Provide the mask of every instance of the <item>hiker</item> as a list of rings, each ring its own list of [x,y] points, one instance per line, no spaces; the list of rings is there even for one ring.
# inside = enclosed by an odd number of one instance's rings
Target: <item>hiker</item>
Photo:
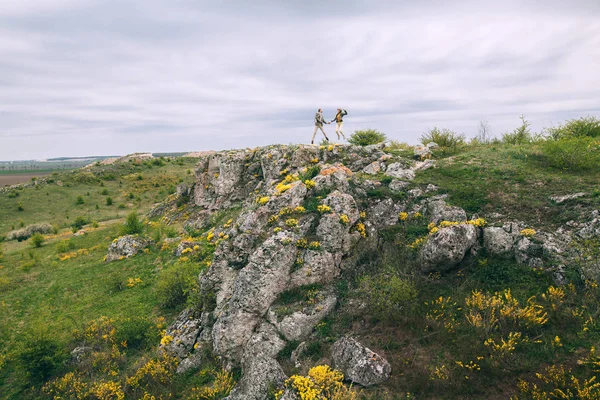
[[[316,135],[318,129],[320,129],[324,136],[326,141],[330,141],[329,140],[323,129],[323,124],[328,124],[330,123],[325,121],[322,113],[322,109],[318,109],[317,113],[315,115],[315,126],[311,142],[311,144],[314,144],[314,139]]]
[[[343,117],[348,114],[347,113],[345,109],[337,108],[337,113],[335,117],[331,122],[336,121],[336,128],[335,132],[337,135],[339,141],[340,137],[340,133],[344,139],[345,140],[347,139],[346,138],[342,131],[343,123]]]

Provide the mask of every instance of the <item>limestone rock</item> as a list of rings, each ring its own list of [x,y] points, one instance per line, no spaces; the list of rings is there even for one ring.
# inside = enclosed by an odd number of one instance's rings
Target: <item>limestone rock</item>
[[[409,168],[405,168],[403,164],[399,163],[393,163],[388,166],[385,174],[394,178],[411,181],[415,178],[415,172]]]
[[[455,266],[463,260],[467,252],[475,245],[477,238],[477,230],[473,225],[465,224],[461,224],[444,228],[440,228],[436,234],[429,236],[427,240],[419,252],[419,262],[423,272],[440,271],[445,271],[450,269]]]
[[[428,203],[427,209],[427,213],[429,216],[429,220],[434,223],[437,224],[442,221],[459,222],[463,222],[467,220],[467,216],[465,211],[462,208],[454,206],[448,206],[445,201],[441,200],[436,200]]]
[[[135,255],[153,243],[152,240],[133,235],[127,235],[115,239],[108,248],[108,253],[105,260],[108,262],[124,258],[128,258]]]
[[[489,254],[503,256],[512,255],[515,240],[515,236],[501,227],[487,227],[483,229],[483,246]]]
[[[379,162],[377,161],[374,162],[370,164],[362,170],[364,173],[372,175],[375,175],[381,171],[381,166]]]
[[[410,185],[410,183],[406,182],[395,179],[391,181],[389,185],[389,189],[394,192],[400,192],[406,190]]]
[[[315,326],[334,309],[338,299],[333,295],[329,295],[322,300],[318,301],[314,306],[306,307],[301,311],[297,311],[290,315],[286,316],[278,323],[277,318],[274,312],[269,312],[269,317],[274,324],[276,324],[279,330],[288,341],[301,340],[306,338],[312,331]]]
[[[331,351],[334,367],[340,370],[344,373],[346,379],[363,386],[367,387],[379,384],[386,381],[389,377],[391,373],[391,367],[387,360],[364,346],[353,338],[349,337],[344,337],[333,344]]]
[[[223,400],[263,400],[268,398],[269,390],[274,387],[282,386],[287,377],[281,367],[275,359],[263,355],[259,355],[248,359],[243,363],[243,373],[242,377],[230,395]]]

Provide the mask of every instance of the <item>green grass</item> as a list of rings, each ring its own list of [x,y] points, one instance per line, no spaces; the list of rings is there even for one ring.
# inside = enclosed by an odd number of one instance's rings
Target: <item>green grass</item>
[[[484,216],[499,213],[503,215],[502,220],[521,220],[541,228],[545,227],[552,228],[583,216],[600,205],[600,199],[592,195],[597,190],[600,179],[600,169],[572,172],[549,167],[543,160],[539,143],[521,145],[494,144],[468,147],[458,155],[438,160],[438,168],[431,169],[418,173],[414,183],[425,185],[431,183],[440,187],[441,192],[449,193],[449,202],[464,208],[468,214],[477,213]],[[577,207],[573,207],[573,202],[555,204],[550,200],[550,196],[561,195],[586,191],[590,196],[576,200]]]
[[[194,159],[181,159],[180,162],[169,161],[162,167],[153,166],[149,163],[142,164],[130,163],[91,167],[91,172],[79,172],[62,173],[53,177],[54,183],[18,190],[19,196],[10,199],[9,193],[0,193],[0,236],[17,227],[22,220],[25,225],[38,222],[49,222],[63,228],[71,225],[78,216],[101,222],[125,217],[132,209],[147,210],[155,203],[161,201],[169,194],[174,192],[176,185],[181,181],[193,183],[193,176],[185,173],[196,164]],[[106,195],[100,194],[107,189],[114,203],[111,207],[106,205]],[[79,196],[83,199],[84,204],[74,206]],[[107,176],[112,176],[115,180],[103,180]],[[119,209],[116,204],[124,204],[125,208]],[[23,206],[23,211],[17,211],[19,204]],[[140,175],[144,178],[140,181],[136,178]],[[58,186],[56,182],[61,182],[63,186]],[[131,199],[130,194],[135,195]]]
[[[79,171],[54,175],[53,180],[62,182],[62,187],[53,183],[41,186],[21,189],[16,197],[7,193],[0,193],[0,235],[20,226],[40,221],[49,222],[57,227],[58,234],[46,236],[40,247],[33,247],[30,240],[19,243],[15,241],[0,243],[0,360],[0,399],[36,398],[38,393],[32,390],[19,358],[24,349],[26,337],[36,337],[45,331],[63,352],[75,347],[74,331],[103,316],[115,319],[119,337],[128,336],[140,343],[131,316],[140,316],[150,323],[157,317],[165,317],[169,322],[178,310],[161,308],[155,287],[160,271],[167,269],[175,262],[172,248],[164,250],[153,247],[147,252],[125,260],[107,263],[103,259],[112,240],[120,234],[123,218],[134,209],[146,213],[154,203],[164,200],[180,181],[193,182],[193,175],[185,173],[197,162],[192,159],[181,159],[176,162],[163,162],[163,166],[129,163],[121,165],[95,166],[88,172]],[[147,353],[151,355],[158,344],[159,338],[144,349],[128,350],[127,365],[132,364]],[[77,219],[91,223],[85,226],[86,236],[72,237],[71,227]],[[105,205],[107,193],[126,205],[125,209]],[[139,278],[141,282],[132,287],[127,286],[129,278]],[[72,253],[72,257],[61,261],[58,256]],[[92,228],[91,221],[100,221],[96,228]],[[147,235],[152,235],[155,229],[149,227]],[[23,205],[23,211],[17,211],[17,204]],[[100,179],[108,175],[115,180]]]

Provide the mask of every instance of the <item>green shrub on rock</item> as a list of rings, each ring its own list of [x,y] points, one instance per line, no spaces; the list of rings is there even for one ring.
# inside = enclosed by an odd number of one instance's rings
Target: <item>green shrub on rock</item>
[[[348,139],[348,142],[352,144],[362,146],[366,146],[375,144],[383,142],[386,140],[386,135],[383,133],[373,129],[369,129],[365,130],[359,130],[352,133]]]
[[[448,149],[455,149],[461,147],[465,145],[465,136],[457,133],[449,129],[444,128],[442,129],[435,127],[421,135],[420,140],[423,145],[433,142],[439,145],[440,147]]]
[[[166,308],[175,308],[186,303],[189,296],[198,290],[198,275],[199,271],[197,266],[191,263],[176,263],[176,264],[162,271],[159,275],[156,287],[157,295],[160,305]]]

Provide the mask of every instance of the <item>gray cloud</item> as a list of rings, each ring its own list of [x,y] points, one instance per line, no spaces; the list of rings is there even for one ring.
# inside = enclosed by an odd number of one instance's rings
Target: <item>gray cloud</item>
[[[537,130],[571,117],[600,114],[600,5],[597,1],[559,2],[505,2],[501,5],[484,2],[461,2],[460,6],[432,0],[408,6],[393,2],[292,1],[162,2],[155,0],[25,0],[0,2],[0,159],[38,158],[63,155],[120,154],[136,151],[180,151],[308,141],[315,108],[322,107],[331,119],[337,106],[348,108],[347,131],[372,126],[399,140],[415,142],[425,129],[441,125],[474,136],[480,119],[488,120],[496,134],[513,129],[524,112]]]

